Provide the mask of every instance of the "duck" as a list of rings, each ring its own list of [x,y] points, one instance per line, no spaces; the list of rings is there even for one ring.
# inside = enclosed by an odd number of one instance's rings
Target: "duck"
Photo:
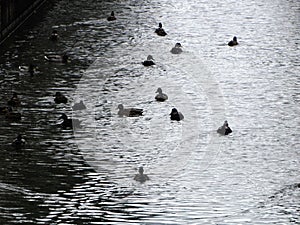
[[[13,111],[11,107],[8,107],[8,109],[5,115],[6,119],[10,120],[11,121],[20,121],[22,116],[21,113],[17,112],[13,112]]]
[[[175,108],[173,108],[170,114],[170,119],[173,120],[179,121],[184,119],[184,117],[182,113],[181,112],[177,112],[179,111]]]
[[[121,104],[119,104],[118,107],[119,110],[118,113],[119,116],[126,116],[130,117],[141,116],[143,113],[143,109],[133,108],[123,108],[125,107]]]
[[[183,52],[182,47],[183,46],[179,43],[176,43],[174,47],[172,48],[170,52],[173,54],[179,54]]]
[[[227,120],[225,120],[223,125],[217,129],[217,132],[222,135],[227,135],[231,133],[232,133],[232,131],[228,124]]]
[[[12,142],[12,146],[14,146],[16,148],[20,148],[24,147],[26,143],[25,138],[24,140],[21,134],[18,134],[18,135],[14,141]]]
[[[80,123],[82,122],[77,119],[69,119],[67,115],[64,112],[63,114],[62,112],[61,117],[59,117],[59,119],[63,119],[63,122],[60,124],[62,128],[71,128],[71,129],[80,127]]]
[[[51,41],[57,41],[59,37],[57,30],[53,30],[52,33],[49,38]]]
[[[47,54],[49,55],[45,55],[44,57],[47,61],[51,62],[64,63],[68,63],[69,61],[69,56],[66,54],[61,55],[51,54]]]
[[[159,28],[156,29],[155,32],[157,35],[162,36],[166,36],[167,34],[162,27],[162,23],[159,23]]]
[[[145,66],[151,66],[156,64],[152,61],[154,60],[152,56],[150,55],[148,55],[147,58],[147,60],[143,61],[142,65],[143,64]]]
[[[19,107],[21,104],[21,102],[17,94],[18,93],[13,93],[13,96],[11,98],[7,103],[8,106],[17,107]]]
[[[72,108],[74,111],[77,110],[82,110],[86,109],[86,107],[83,102],[82,99],[79,103],[75,103],[72,107]]]
[[[158,88],[156,92],[157,93],[158,93],[155,97],[156,100],[162,102],[166,101],[168,98],[168,96],[167,95],[163,93],[161,88]]]
[[[24,73],[27,72],[32,76],[36,73],[36,71],[37,67],[35,65],[31,64],[28,66],[19,66],[19,70]]]
[[[237,38],[235,35],[233,38],[233,40],[229,41],[228,44],[229,46],[233,46],[238,45]]]
[[[0,114],[4,115],[10,110],[8,109],[12,107],[5,106],[1,106],[0,109]]]
[[[65,105],[68,101],[68,99],[62,94],[60,93],[62,92],[56,92],[54,100],[56,104],[64,103]]]
[[[148,176],[145,174],[144,175],[144,171],[143,167],[139,167],[139,173],[135,175],[134,179],[135,181],[139,181],[139,182],[143,183],[148,180],[150,180]]]
[[[116,20],[116,18],[114,14],[114,11],[112,11],[111,14],[107,19],[108,21],[112,21]]]

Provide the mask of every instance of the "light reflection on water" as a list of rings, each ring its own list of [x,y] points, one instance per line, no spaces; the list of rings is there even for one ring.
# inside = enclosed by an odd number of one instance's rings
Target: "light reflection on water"
[[[299,5],[295,0],[281,5],[281,1],[265,2],[226,1],[221,3],[212,1],[151,1],[138,1],[105,3],[74,1],[60,1],[51,8],[42,22],[16,36],[1,59],[1,90],[4,103],[14,89],[19,93],[23,103],[21,110],[23,115],[22,121],[15,124],[1,120],[0,139],[2,152],[0,180],[0,224],[13,224],[17,222],[24,224],[98,224],[102,223],[117,224],[127,223],[154,224],[299,224],[299,171],[298,151],[299,147],[299,43]],[[81,112],[72,112],[70,105],[54,105],[53,96],[56,91],[61,91],[73,102],[83,99],[89,109]],[[74,133],[62,129],[57,125],[61,111],[82,120],[83,127]],[[70,54],[72,63],[68,65],[46,63],[43,59],[44,52],[65,52]],[[139,107],[145,110],[144,116],[137,118],[121,118],[117,116],[117,106],[120,102],[129,107]],[[18,74],[17,67],[32,61],[38,64],[41,75],[34,77]],[[8,143],[20,132],[25,134],[28,144],[25,150],[15,152]],[[228,120],[234,132],[229,137],[220,137],[214,132],[224,119]],[[144,184],[135,183],[132,178],[141,164],[151,179]],[[186,116],[183,122],[170,122],[168,114],[174,106]],[[155,90],[160,86],[170,96],[166,103],[154,102]],[[55,44],[46,40],[52,26],[58,29],[62,40]],[[165,37],[158,37],[152,32],[161,21],[169,34]],[[141,64],[148,54],[153,55],[157,65],[152,68],[144,68]],[[184,51],[182,55],[173,55],[168,52],[177,41],[182,43]],[[225,44],[236,34],[241,45],[231,49]],[[109,24],[105,18],[114,9],[119,20]],[[69,16],[63,15],[66,9]]]

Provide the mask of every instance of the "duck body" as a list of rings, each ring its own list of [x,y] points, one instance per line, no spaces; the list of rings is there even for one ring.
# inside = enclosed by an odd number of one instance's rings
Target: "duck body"
[[[167,100],[168,98],[168,96],[167,95],[163,93],[161,88],[158,88],[156,92],[157,93],[158,93],[155,97],[156,101],[163,102]]]
[[[232,47],[233,46],[238,45],[237,39],[238,38],[234,36],[233,38],[234,39],[230,41],[229,40],[228,45]]]
[[[56,92],[54,100],[56,104],[61,104],[62,103],[66,104],[68,101],[68,100],[64,95],[59,92]]]
[[[116,18],[114,14],[114,11],[112,11],[111,14],[107,19],[108,21],[112,21],[116,20]]]
[[[143,61],[142,65],[143,64],[145,66],[152,66],[156,64],[152,61],[154,60],[152,56],[150,55],[148,55],[147,60]]]
[[[82,110],[86,109],[86,107],[83,102],[82,99],[79,103],[75,103],[72,107],[72,108],[74,111],[77,110]]]
[[[71,128],[71,129],[80,127],[80,123],[82,122],[77,119],[69,119],[66,114],[63,113],[59,119],[63,119],[63,122],[60,124],[62,128]]]
[[[59,37],[57,30],[53,30],[52,33],[49,38],[51,41],[57,41]]]
[[[140,167],[139,170],[139,174],[136,174],[134,178],[134,180],[138,181],[142,183],[143,183],[148,180],[150,180],[148,176],[147,175],[142,172],[144,172],[143,167]]]
[[[16,93],[14,93],[10,100],[7,102],[8,105],[14,107],[19,107],[21,104],[21,102],[19,98]]]
[[[173,54],[181,54],[183,52],[182,47],[180,43],[176,43],[174,47],[172,48],[170,52]]]
[[[26,143],[25,139],[23,139],[22,135],[19,134],[16,138],[12,143],[12,146],[16,148],[20,148],[24,147]]]
[[[167,34],[165,31],[162,27],[162,23],[159,23],[159,28],[156,29],[155,32],[157,35],[162,36],[166,36]]]
[[[229,126],[227,121],[225,121],[223,125],[217,129],[217,132],[222,135],[227,135],[231,133],[232,133],[232,131],[230,127]]]
[[[175,108],[173,108],[170,114],[170,119],[173,120],[179,121],[184,119],[184,117],[182,113],[181,112],[177,112],[179,111]]]
[[[119,104],[118,107],[119,110],[118,113],[119,116],[124,116],[131,117],[142,116],[143,112],[143,109],[133,108],[123,108],[125,107],[121,104]]]

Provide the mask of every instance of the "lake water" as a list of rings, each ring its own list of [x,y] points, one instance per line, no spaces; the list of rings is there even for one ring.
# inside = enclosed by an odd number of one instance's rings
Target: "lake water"
[[[1,114],[0,129],[0,224],[220,224],[300,224],[300,159],[299,155],[300,145],[300,90],[299,61],[300,25],[300,4],[298,0],[282,1],[278,0],[268,1],[210,1],[206,0],[176,1],[117,1],[107,2],[97,1],[61,0],[47,5],[41,15],[37,15],[1,48],[0,69],[1,107],[10,98],[13,92],[17,92],[23,104],[17,109],[23,114],[20,122],[10,122]],[[144,108],[144,116],[131,118],[119,117],[117,107],[121,102],[126,107]],[[63,112],[81,121],[82,126],[74,131],[60,128],[60,116]],[[45,53],[65,53],[70,55],[70,64],[48,63],[44,58]],[[19,71],[18,67],[32,63],[37,64],[39,73],[31,77],[27,74]],[[27,140],[26,148],[17,150],[10,144],[20,132]],[[132,179],[141,165],[151,180],[141,184]],[[215,130],[224,123],[226,119],[234,132],[227,136],[219,136]],[[174,106],[186,116],[183,121],[170,122],[169,115]],[[58,90],[68,97],[69,104],[55,104],[53,96]],[[159,86],[169,97],[167,102],[156,102],[154,97]],[[82,99],[88,108],[82,111],[72,111],[71,105]],[[141,63],[150,53],[155,60],[156,66],[146,68]],[[179,41],[183,47],[183,54],[173,55],[169,50]],[[168,34],[164,37],[157,36],[154,32],[160,21]],[[59,31],[60,39],[55,43],[48,40],[53,28]],[[237,36],[239,45],[234,47],[226,46],[233,36]],[[118,20],[109,22],[105,19],[114,10]]]

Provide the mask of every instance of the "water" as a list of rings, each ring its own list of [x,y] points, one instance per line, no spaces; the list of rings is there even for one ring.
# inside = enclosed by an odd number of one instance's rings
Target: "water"
[[[40,22],[33,21],[3,47],[1,59],[1,106],[16,90],[22,101],[22,121],[9,123],[1,114],[0,136],[1,154],[0,191],[0,224],[7,224],[266,224],[299,224],[299,59],[299,1],[206,1],[116,1],[108,3],[89,1],[71,1],[60,0],[49,6]],[[59,128],[59,117],[62,112],[82,120],[82,127],[74,132]],[[121,103],[128,107],[144,108],[144,116],[137,118],[121,118],[117,116],[117,106]],[[46,62],[43,57],[46,52],[68,52],[72,62],[66,65]],[[18,71],[18,65],[27,65],[32,62],[38,65],[40,73],[32,77]],[[25,149],[15,150],[9,145],[18,133],[24,134],[28,143]],[[139,166],[143,166],[151,180],[143,184],[138,183],[133,180]],[[214,132],[227,119],[234,133],[223,138]],[[180,122],[170,122],[168,114],[174,106],[185,115],[185,120]],[[69,105],[54,105],[53,97],[56,91],[62,91],[69,99]],[[154,102],[155,90],[160,86],[170,99],[163,103]],[[70,106],[81,99],[85,101],[88,110],[73,113]],[[146,69],[140,64],[149,54],[153,55],[157,66]],[[51,43],[47,38],[55,27],[61,36],[59,43]],[[169,52],[176,42],[181,42],[184,52],[180,55],[173,55]],[[159,38],[154,31],[160,21],[169,35]],[[240,45],[232,48],[226,44],[236,34]],[[105,20],[113,9],[119,20],[110,23]]]

